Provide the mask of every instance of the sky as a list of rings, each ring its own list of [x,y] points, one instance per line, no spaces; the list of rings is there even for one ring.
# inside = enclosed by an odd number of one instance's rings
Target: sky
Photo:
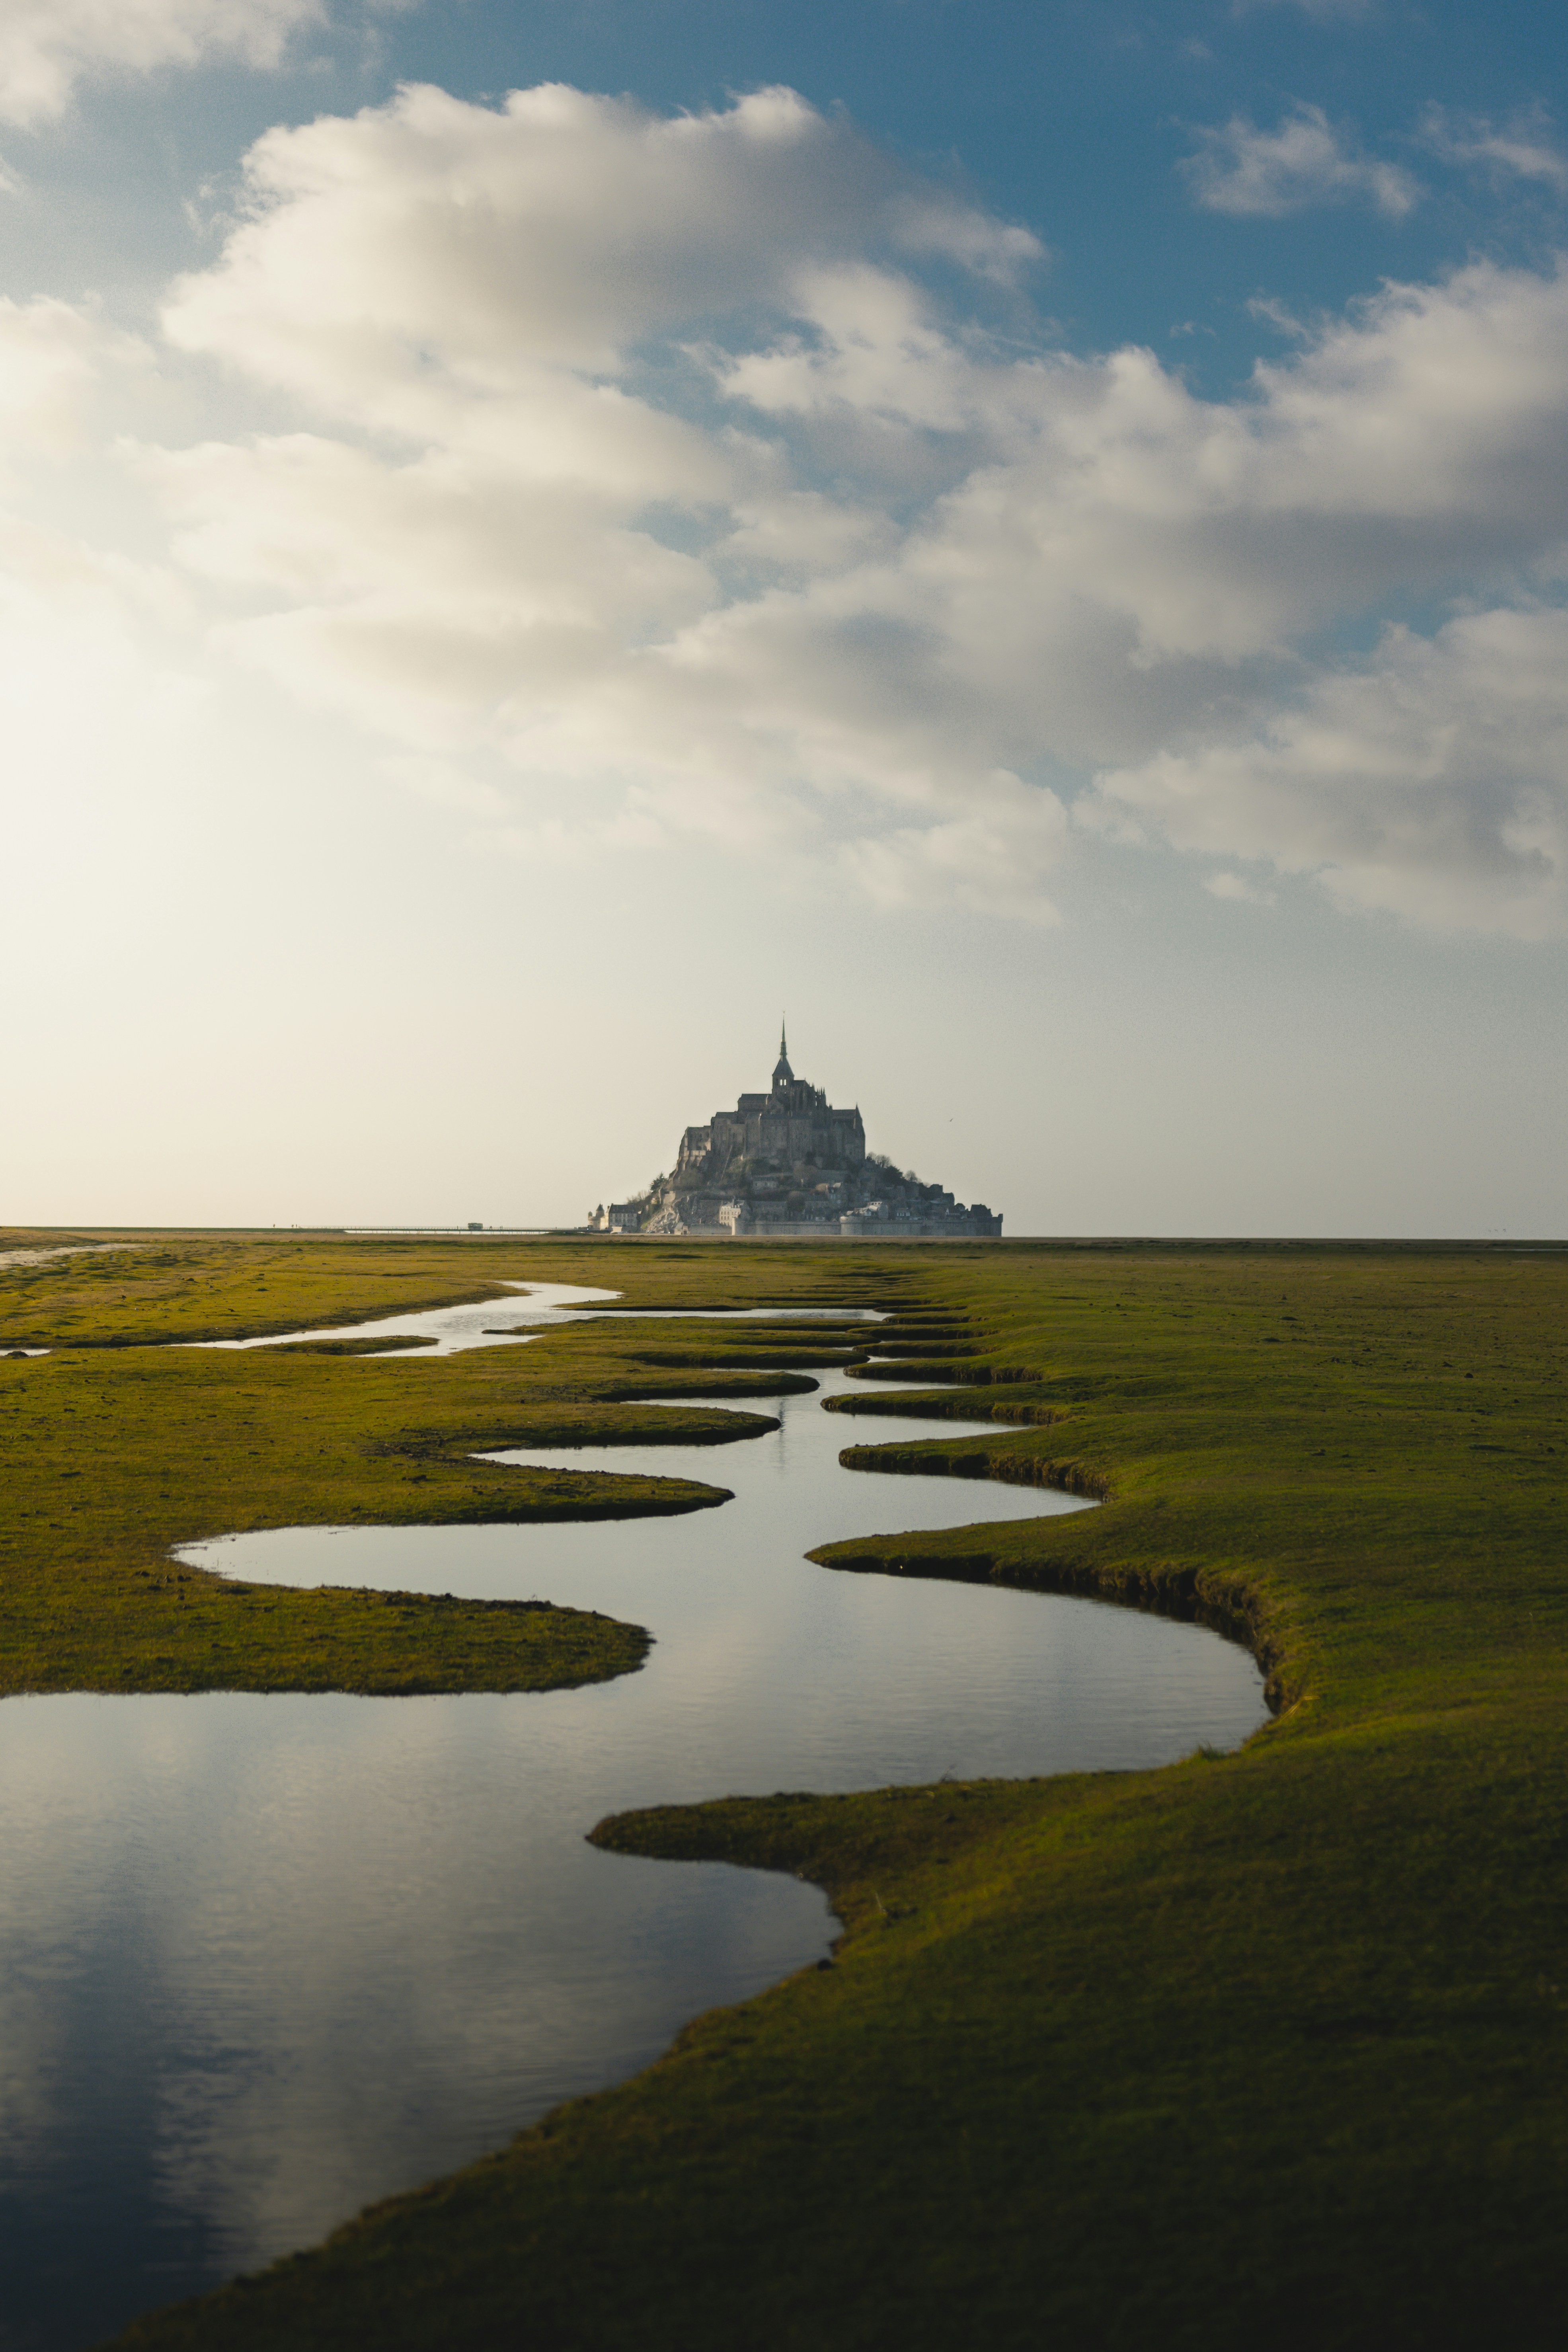
[[[1568,1226],[1563,1034],[1568,806],[1568,29],[1541,6],[1407,0],[0,0],[0,945],[7,1016],[0,1220],[18,1223],[569,1223],[672,1165],[681,1129],[768,1081],[785,1011],[795,1070],[864,1112],[870,1145],[1031,1234],[1561,1236]]]

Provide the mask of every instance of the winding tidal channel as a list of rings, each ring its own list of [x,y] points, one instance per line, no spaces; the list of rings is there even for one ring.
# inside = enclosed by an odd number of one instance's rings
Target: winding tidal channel
[[[549,1599],[646,1624],[656,1643],[639,1673],[575,1691],[449,1697],[62,1696],[0,1703],[0,2344],[6,2352],[79,2352],[133,2315],[313,2241],[369,2200],[466,2163],[566,2097],[604,2086],[647,2063],[696,2012],[743,1999],[827,1951],[836,1926],[818,1890],[792,1879],[720,1864],[674,1864],[598,1852],[584,1835],[607,1811],[719,1795],[1160,1765],[1205,1742],[1232,1747],[1266,1718],[1261,1678],[1249,1654],[1209,1631],[1089,1601],[820,1570],[802,1555],[831,1539],[1092,1507],[1045,1489],[843,1470],[839,1449],[868,1440],[996,1431],[994,1423],[850,1421],[820,1408],[847,1381],[827,1371],[817,1394],[745,1402],[780,1419],[776,1433],[722,1446],[584,1449],[572,1466],[687,1477],[733,1489],[731,1502],[679,1517],[559,1525],[283,1530],[193,1548],[184,1557],[250,1580]],[[444,1353],[584,1310],[607,1294],[531,1286],[528,1298],[396,1318],[386,1328],[435,1334]],[[562,1454],[506,1452],[492,1460],[560,1463]]]

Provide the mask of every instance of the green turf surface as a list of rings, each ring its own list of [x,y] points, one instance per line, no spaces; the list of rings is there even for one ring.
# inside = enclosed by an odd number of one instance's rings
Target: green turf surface
[[[249,1587],[170,1561],[170,1548],[220,1534],[295,1525],[530,1520],[671,1514],[721,1501],[721,1467],[712,1485],[504,1467],[474,1460],[475,1451],[511,1445],[711,1443],[720,1466],[723,1443],[773,1424],[766,1415],[642,1409],[629,1400],[692,1388],[742,1402],[810,1385],[805,1376],[757,1364],[708,1374],[644,1364],[636,1350],[647,1324],[577,1328],[522,1346],[393,1360],[344,1341],[221,1351],[163,1344],[171,1339],[286,1330],[492,1296],[516,1306],[503,1281],[543,1277],[515,1247],[169,1234],[127,1249],[0,1268],[0,1332],[48,1354],[0,1360],[0,1692],[339,1688],[366,1693],[553,1687],[632,1670],[647,1654],[643,1631],[586,1612],[343,1591]]]
[[[1067,1478],[1106,1497],[1098,1513],[825,1549],[841,1571],[947,1575],[1107,1594],[1249,1628],[1282,1711],[1241,1753],[1151,1771],[819,1798],[800,1794],[620,1817],[596,1835],[626,1852],[745,1860],[827,1885],[845,1927],[836,1963],[691,2025],[669,2056],[626,2085],[563,2108],[480,2166],[385,2205],[263,2277],[135,2325],[128,2347],[209,2348],[784,2347],[1556,2347],[1568,2280],[1568,1417],[1563,1402],[1568,1257],[1478,1251],[964,1248],[677,1255],[633,1244],[537,1251],[557,1278],[624,1283],[629,1301],[873,1297],[900,1310],[898,1380],[858,1380],[846,1444],[896,1442],[900,1407],[992,1415],[996,1435],[902,1449],[904,1467]],[[691,1380],[612,1355],[647,1345],[631,1328],[524,1349],[565,1410],[574,1381]],[[333,1381],[426,1381],[444,1367],[373,1362],[312,1366]],[[933,1379],[964,1383],[957,1401],[921,1397]]]

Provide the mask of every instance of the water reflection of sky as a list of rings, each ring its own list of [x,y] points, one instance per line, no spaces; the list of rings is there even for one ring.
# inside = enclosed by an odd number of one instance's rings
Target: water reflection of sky
[[[779,1432],[723,1448],[593,1449],[582,1465],[648,1466],[733,1487],[733,1502],[682,1518],[574,1526],[288,1530],[195,1549],[191,1555],[250,1579],[523,1596],[539,1593],[648,1624],[657,1643],[641,1673],[573,1693],[371,1700],[345,1696],[51,1697],[0,1705],[0,1840],[8,1897],[0,1918],[0,2264],[11,2283],[7,2352],[70,2352],[132,2314],[313,2239],[368,2200],[464,2162],[564,2097],[620,2077],[652,2057],[687,2016],[747,1994],[821,1954],[834,1931],[820,1893],[788,1877],[601,1854],[583,1834],[607,1810],[738,1791],[1148,1763],[1245,1736],[1264,1716],[1259,1678],[1249,1657],[1205,1631],[1085,1601],[820,1570],[800,1558],[808,1545],[851,1534],[1076,1507],[1041,1490],[844,1472],[840,1446],[921,1431],[825,1414],[809,1395],[779,1401]]]
[[[419,1336],[425,1343],[414,1349],[385,1351],[432,1357],[481,1346],[522,1344],[538,1334],[528,1327],[579,1320],[592,1313],[595,1303],[611,1301],[620,1295],[613,1290],[574,1286],[507,1281],[500,1286],[521,1295],[428,1310],[396,1313],[370,1321],[246,1339],[184,1343],[235,1350],[280,1346],[307,1339],[362,1339],[395,1335]],[[724,1321],[831,1319],[836,1322],[882,1319],[872,1311],[826,1307],[757,1307],[726,1311]],[[661,1309],[627,1312],[626,1319],[713,1321],[710,1310]]]
[[[613,1300],[618,1294],[612,1290],[553,1284],[506,1282],[500,1287],[521,1295],[429,1310],[401,1313],[346,1326],[322,1327],[255,1338],[184,1344],[237,1350],[279,1346],[304,1339],[365,1339],[395,1334],[419,1335],[427,1343],[404,1352],[430,1358],[480,1346],[520,1344],[536,1335],[524,1327],[576,1320],[592,1303]],[[516,1327],[519,1338],[510,1340],[496,1327]]]

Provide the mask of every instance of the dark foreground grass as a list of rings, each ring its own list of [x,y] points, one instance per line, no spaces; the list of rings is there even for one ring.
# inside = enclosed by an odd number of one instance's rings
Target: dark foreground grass
[[[1568,2280],[1568,1777],[1563,1341],[1568,1263],[1471,1253],[1059,1252],[1006,1245],[825,1258],[902,1304],[900,1382],[868,1378],[856,1405],[888,1412],[937,1377],[967,1384],[957,1410],[997,1416],[997,1438],[907,1449],[907,1468],[1070,1478],[1107,1497],[1097,1514],[826,1549],[843,1571],[946,1574],[1109,1594],[1247,1625],[1268,1664],[1282,1712],[1242,1753],[1144,1773],[715,1803],[602,1823],[600,1843],[636,1853],[720,1857],[803,1873],[829,1887],[845,1928],[836,1964],[691,2026],[663,2062],[622,2088],[564,2107],[489,2161],[363,2217],[312,2254],[131,2329],[126,2345],[201,2352],[448,2347],[1135,2347],[1556,2346]],[[764,1252],[687,1267],[692,1288],[762,1281]],[[662,1255],[631,1246],[598,1259],[657,1291]],[[395,1366],[331,1367],[372,1381]]]

